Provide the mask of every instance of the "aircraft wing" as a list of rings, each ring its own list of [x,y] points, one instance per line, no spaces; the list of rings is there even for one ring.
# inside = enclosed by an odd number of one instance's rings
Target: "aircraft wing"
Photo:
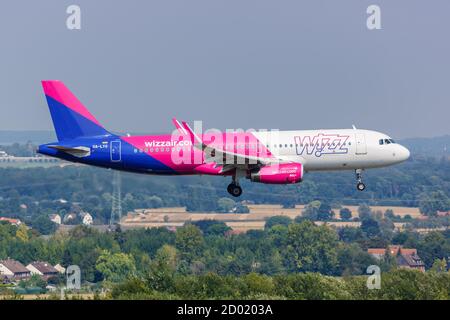
[[[222,173],[229,171],[236,168],[261,167],[263,166],[283,162],[279,159],[273,159],[240,154],[226,150],[224,150],[214,147],[209,146],[203,142],[201,138],[195,133],[185,121],[182,121],[182,125],[184,129],[190,136],[194,147],[205,152],[205,162],[215,162],[217,166],[223,166],[221,172]],[[174,123],[180,123],[174,119]]]

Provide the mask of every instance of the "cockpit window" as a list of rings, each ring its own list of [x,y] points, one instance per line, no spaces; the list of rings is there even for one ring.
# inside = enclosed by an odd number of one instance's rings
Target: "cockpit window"
[[[393,143],[391,144],[397,143],[394,140],[389,138],[390,139],[379,139],[379,145],[389,144]]]

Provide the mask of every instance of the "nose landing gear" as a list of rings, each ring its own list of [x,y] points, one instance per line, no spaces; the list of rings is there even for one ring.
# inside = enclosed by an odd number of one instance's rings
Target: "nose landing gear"
[[[365,185],[362,181],[362,169],[357,169],[355,170],[356,176],[357,184],[356,186],[358,191],[362,191],[365,190],[366,186]]]

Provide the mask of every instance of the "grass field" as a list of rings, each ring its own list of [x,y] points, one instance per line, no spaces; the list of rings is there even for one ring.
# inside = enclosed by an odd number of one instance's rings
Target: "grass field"
[[[242,232],[252,229],[263,229],[267,218],[275,216],[286,216],[292,219],[301,215],[305,205],[296,205],[295,208],[284,208],[280,205],[248,205],[250,212],[247,214],[223,213],[206,213],[202,212],[196,213],[187,212],[185,208],[181,207],[150,209],[138,209],[124,217],[121,222],[121,227],[124,229],[136,228],[167,227],[179,227],[188,221],[196,221],[208,219],[213,220],[223,221],[235,231]],[[420,213],[418,208],[383,206],[374,206],[370,208],[375,212],[379,211],[383,214],[388,209],[392,209],[396,215],[402,216],[409,215],[414,218],[420,217]],[[328,222],[329,225],[334,225],[338,227],[347,226],[357,227],[361,223],[352,221],[350,222],[339,221],[337,222]],[[344,206],[351,210],[353,218],[358,216],[358,206]],[[334,210],[335,214],[335,218],[340,219],[339,210]],[[404,224],[396,224],[397,228],[401,229]]]

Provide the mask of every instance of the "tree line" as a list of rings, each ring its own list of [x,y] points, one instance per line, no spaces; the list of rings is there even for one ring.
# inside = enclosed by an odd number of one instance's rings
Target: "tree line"
[[[418,206],[424,214],[435,216],[437,211],[450,211],[450,163],[449,159],[419,158],[407,162],[402,165],[365,172],[364,176],[368,189],[359,193],[354,186],[354,172],[318,173],[308,173],[303,182],[295,185],[273,186],[242,181],[244,193],[240,199],[258,203],[274,203],[289,207],[298,204],[306,204],[316,200],[327,203],[334,208],[343,204],[352,205],[368,204],[375,205]],[[50,212],[64,214],[71,211],[74,204],[89,212],[97,223],[106,223],[110,219],[112,196],[112,171],[90,167],[70,167],[63,167],[18,169],[14,168],[0,168],[0,216],[14,217],[24,219],[31,225],[38,216],[45,216],[35,224],[41,225]],[[226,212],[234,209],[236,213],[249,211],[235,199],[230,199],[226,189],[227,182],[221,177],[172,177],[150,176],[122,173],[122,204],[125,212],[139,208],[152,208],[178,206],[186,206],[188,211],[217,212]],[[68,202],[60,203],[57,199],[63,199]]]

